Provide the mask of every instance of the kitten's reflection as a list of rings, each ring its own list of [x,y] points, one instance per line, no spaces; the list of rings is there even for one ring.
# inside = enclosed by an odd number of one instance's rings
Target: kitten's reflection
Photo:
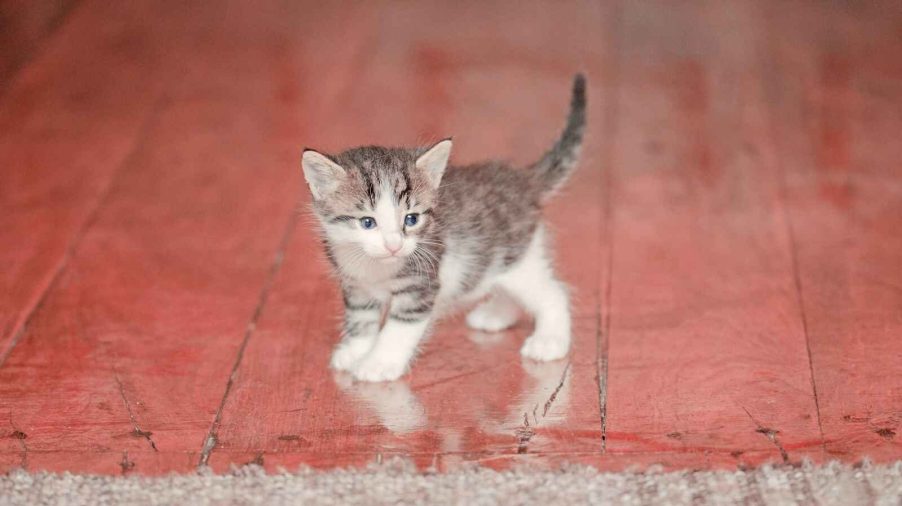
[[[336,372],[335,377],[336,383],[343,392],[359,404],[366,406],[378,419],[383,426],[393,433],[398,434],[405,434],[425,428],[427,419],[425,410],[406,382],[401,380],[389,382],[354,382],[349,374]]]
[[[428,395],[429,404],[426,408],[405,380],[380,383],[358,382],[345,373],[335,373],[336,383],[355,405],[362,406],[366,415],[375,417],[381,425],[396,435],[402,435],[429,428],[439,434],[442,451],[461,451],[470,445],[466,440],[474,435],[471,429],[478,427],[480,433],[496,435],[513,435],[526,424],[532,429],[555,426],[564,423],[569,410],[572,372],[569,361],[538,362],[525,359],[513,361],[501,368],[491,368],[494,380],[487,382],[484,373],[461,374],[455,385],[447,384],[446,395]],[[486,353],[499,353],[496,347],[510,337],[502,333],[469,332],[468,338]],[[497,378],[509,378],[503,387],[497,383]],[[429,423],[429,414],[435,415],[436,427]],[[456,406],[452,411],[447,408],[449,404]],[[486,390],[487,385],[497,386]]]

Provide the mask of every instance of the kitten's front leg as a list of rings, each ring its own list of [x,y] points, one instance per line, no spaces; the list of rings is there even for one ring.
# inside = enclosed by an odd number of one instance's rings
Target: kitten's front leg
[[[345,307],[344,321],[341,342],[336,346],[331,359],[331,367],[337,370],[351,370],[372,348],[378,334],[383,302],[353,287],[345,287],[343,291]]]
[[[368,354],[353,368],[352,373],[357,379],[365,381],[389,381],[397,379],[404,374],[417,349],[418,345],[428,331],[432,318],[436,289],[431,286],[424,290],[393,294],[387,321],[377,337],[374,345]]]

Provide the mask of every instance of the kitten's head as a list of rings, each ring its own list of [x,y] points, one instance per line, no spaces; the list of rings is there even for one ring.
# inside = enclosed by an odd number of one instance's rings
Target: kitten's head
[[[354,248],[367,257],[389,263],[398,261],[412,254],[434,226],[432,209],[437,200],[438,188],[449,158],[452,142],[448,138],[426,149],[409,149],[374,147],[355,148],[332,157],[309,149],[303,151],[302,166],[306,180],[313,196],[314,209],[330,245],[337,248]]]

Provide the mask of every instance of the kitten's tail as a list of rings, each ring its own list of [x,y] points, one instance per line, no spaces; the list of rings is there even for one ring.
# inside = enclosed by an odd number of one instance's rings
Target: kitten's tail
[[[561,187],[577,164],[586,122],[586,83],[585,76],[581,73],[574,76],[570,109],[566,125],[560,137],[553,147],[538,161],[529,168],[537,179],[541,190],[542,199],[545,200]]]

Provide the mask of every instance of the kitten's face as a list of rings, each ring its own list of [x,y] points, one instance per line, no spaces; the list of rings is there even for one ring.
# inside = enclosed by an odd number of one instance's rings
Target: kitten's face
[[[398,263],[415,252],[433,226],[432,208],[436,200],[438,186],[450,153],[451,141],[442,141],[421,155],[416,151],[380,148],[359,148],[347,151],[333,158],[308,150],[304,152],[303,165],[305,176],[314,198],[314,208],[324,230],[328,241],[333,248],[352,253],[352,258],[365,258],[385,263]]]
[[[333,246],[357,248],[369,258],[387,262],[393,262],[408,256],[417,248],[421,234],[431,228],[431,215],[435,192],[414,183],[411,177],[410,185],[402,178],[380,176],[369,182],[365,177],[353,177],[338,190],[341,194],[317,206],[327,238]],[[368,191],[371,184],[373,189]]]

